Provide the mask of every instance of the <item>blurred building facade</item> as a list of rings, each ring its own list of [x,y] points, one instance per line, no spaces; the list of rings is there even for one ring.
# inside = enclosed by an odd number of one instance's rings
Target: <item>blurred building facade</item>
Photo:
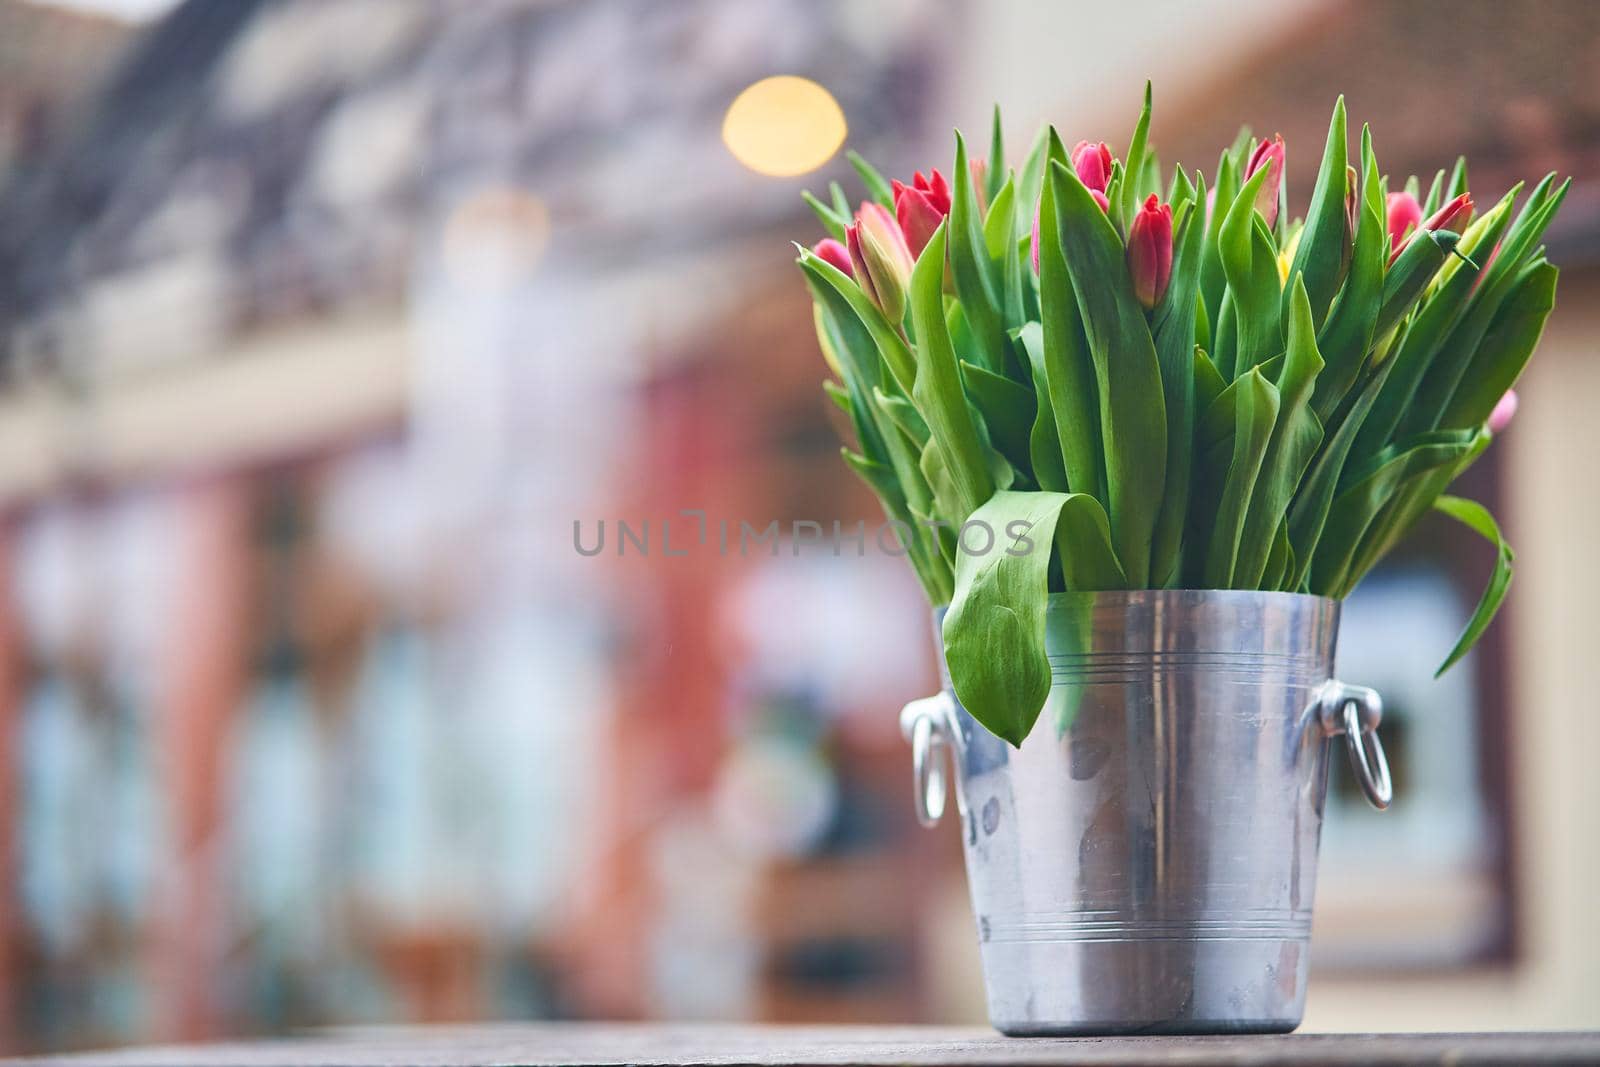
[[[1554,76],[1600,49],[1592,8],[1552,2],[1535,30],[1486,2],[1453,6],[1451,47],[1417,49],[1447,5],[1156,5],[1217,46],[1164,78],[1134,42],[1089,50],[1103,13],[1066,27],[1054,5],[583,0],[190,0],[133,39],[94,99],[12,171],[0,204],[0,996],[0,1047],[12,1049],[261,1031],[328,1022],[547,1016],[889,1020],[982,1018],[957,842],[914,832],[893,709],[933,684],[926,610],[897,561],[792,545],[717,553],[716,523],[874,518],[870,499],[838,461],[808,312],[786,242],[813,234],[797,189],[853,180],[840,158],[797,181],[751,175],[720,143],[721,115],[738,91],[770,73],[805,74],[838,98],[856,147],[898,174],[948,156],[944,120],[992,81],[1017,126],[1045,116],[1117,142],[1145,76],[1157,77],[1157,138],[1165,157],[1209,165],[1238,118],[1284,129],[1302,204],[1334,94],[1374,121],[1389,173],[1428,171],[1471,151],[1486,194],[1552,167],[1580,176],[1558,232],[1563,300],[1504,454],[1470,489],[1503,505],[1524,570],[1495,640],[1441,687],[1426,683],[1428,658],[1447,645],[1483,556],[1446,539],[1442,564],[1404,556],[1352,607],[1342,669],[1403,697],[1399,810],[1372,823],[1336,794],[1321,900],[1311,1026],[1407,1029],[1596,1021],[1600,928],[1576,906],[1600,869],[1600,847],[1579,829],[1600,799],[1574,760],[1595,731],[1581,684],[1582,594],[1600,582],[1578,541],[1597,494],[1559,488],[1549,467],[1600,458],[1583,404],[1600,394],[1591,353],[1600,87]],[[1050,38],[1085,54],[1075,73],[1027,78]],[[604,525],[611,538],[594,558],[574,550]],[[1098,91],[1060,97],[1093,73]]]

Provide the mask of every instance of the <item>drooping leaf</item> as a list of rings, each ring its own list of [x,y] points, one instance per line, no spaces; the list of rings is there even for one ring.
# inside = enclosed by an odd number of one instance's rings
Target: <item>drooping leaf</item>
[[[1505,597],[1511,583],[1514,554],[1488,509],[1472,500],[1445,495],[1433,502],[1436,509],[1466,526],[1490,542],[1496,549],[1495,565],[1477,606],[1456,643],[1435,674],[1436,679],[1458,662],[1476,643],[1492,621]]]
[[[1050,689],[1050,670],[1045,649],[1045,607],[1048,595],[1048,572],[1056,521],[1066,497],[1062,494],[998,492],[967,519],[974,532],[957,552],[953,597],[942,627],[945,657],[956,696],[971,715],[997,736],[1018,747],[1029,733]]]
[[[1066,590],[1079,592],[1127,589],[1127,577],[1112,545],[1109,521],[1099,501],[1085,494],[1070,494],[1063,499],[1056,529],[1055,548],[1061,567]]]

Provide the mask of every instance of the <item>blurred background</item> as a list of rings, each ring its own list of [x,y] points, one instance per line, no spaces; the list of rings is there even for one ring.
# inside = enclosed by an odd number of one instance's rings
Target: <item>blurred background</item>
[[[902,560],[789,543],[716,553],[718,524],[879,519],[843,464],[792,241],[822,236],[798,195],[835,179],[861,195],[837,148],[839,107],[852,144],[892,175],[950,162],[954,123],[982,141],[996,100],[1018,158],[1039,121],[1123,149],[1146,77],[1156,81],[1154,137],[1165,160],[1210,169],[1241,121],[1289,141],[1291,204],[1303,211],[1334,97],[1343,91],[1391,176],[1432,173],[1466,151],[1478,203],[1554,168],[1577,182],[1548,240],[1564,278],[1543,349],[1521,385],[1522,413],[1464,487],[1497,508],[1520,555],[1507,609],[1472,659],[1437,683],[1430,679],[1489,571],[1488,549],[1429,525],[1348,604],[1340,674],[1383,690],[1400,799],[1375,817],[1336,764],[1319,891],[1308,1029],[1423,1029],[1600,1026],[1600,699],[1596,698],[1600,428],[1600,6],[1583,0],[1342,3],[1331,0],[1132,0],[1096,6],[1010,0],[478,0],[0,0],[0,1052],[256,1033],[335,1023],[538,1017],[982,1022],[981,982],[955,829],[917,830],[897,708],[935,686],[927,607]],[[755,96],[725,124],[741,91],[778,73],[810,78],[824,94]],[[619,554],[619,521],[655,540]]]

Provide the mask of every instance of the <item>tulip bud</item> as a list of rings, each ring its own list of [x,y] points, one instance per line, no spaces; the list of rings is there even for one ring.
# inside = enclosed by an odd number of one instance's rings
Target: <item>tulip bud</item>
[[[1040,223],[1040,207],[1036,204],[1031,235],[1030,250],[1032,266],[1035,274],[1039,273]],[[1090,189],[1089,193],[1103,212],[1109,212],[1109,203],[1105,195],[1101,191]]]
[[[988,209],[986,188],[988,164],[986,158],[972,158],[969,165],[976,201],[980,214],[986,214]]]
[[[947,215],[951,210],[952,198],[950,188],[945,178],[936,167],[930,170],[931,177],[926,177],[919,171],[914,174],[913,187],[927,195],[935,208],[943,215]]]
[[[1347,165],[1346,172],[1345,209],[1347,237],[1353,240],[1359,224],[1360,213],[1359,176],[1355,167]]]
[[[1172,269],[1173,245],[1172,211],[1170,205],[1160,204],[1156,195],[1151,194],[1136,213],[1129,227],[1127,247],[1127,261],[1136,296],[1145,309],[1153,309],[1159,304],[1167,289]]]
[[[847,245],[852,263],[854,276],[863,289],[892,322],[898,322],[904,317],[907,288],[914,260],[898,224],[885,208],[874,202],[862,203],[854,224],[847,228]]]
[[[928,192],[902,183],[897,180],[892,182],[893,195],[897,221],[913,256],[919,255],[948,212],[940,210]]]
[[[1109,147],[1103,142],[1095,143],[1080,141],[1072,150],[1071,157],[1075,173],[1083,184],[1091,190],[1104,193],[1108,186],[1112,170],[1113,159]]]
[[[1391,242],[1391,253],[1397,252],[1402,248],[1405,239],[1411,231],[1419,225],[1422,219],[1421,206],[1416,197],[1406,191],[1388,193],[1387,200],[1387,227]]]
[[[1360,199],[1358,194],[1359,178],[1356,169],[1352,166],[1347,166],[1344,209],[1346,226],[1342,250],[1339,276],[1342,280],[1347,274],[1353,255],[1353,246],[1359,223]]]
[[[1444,205],[1432,216],[1420,224],[1420,229],[1428,231],[1449,230],[1460,233],[1470,222],[1475,205],[1469,193],[1462,193]]]
[[[1389,196],[1388,205],[1390,237],[1395,241],[1389,261],[1392,266],[1410,240],[1402,237],[1408,230],[1414,238],[1419,233],[1449,229],[1458,230],[1470,222],[1474,203],[1469,193],[1463,193],[1448,202],[1433,215],[1419,223],[1415,221],[1421,217],[1421,209],[1415,198],[1405,193],[1396,193]]]
[[[853,276],[854,272],[849,252],[845,245],[839,241],[831,238],[825,238],[812,248],[813,253],[823,260],[849,276]]]
[[[1490,432],[1497,434],[1503,431],[1509,424],[1516,413],[1519,403],[1517,395],[1514,390],[1508,389],[1493,409],[1487,420],[1487,425]]]
[[[1269,228],[1274,227],[1278,215],[1281,187],[1286,158],[1286,147],[1281,135],[1276,135],[1272,141],[1262,141],[1251,154],[1244,175],[1246,181],[1264,166],[1268,168],[1268,173],[1259,191],[1256,206],[1265,219]]]

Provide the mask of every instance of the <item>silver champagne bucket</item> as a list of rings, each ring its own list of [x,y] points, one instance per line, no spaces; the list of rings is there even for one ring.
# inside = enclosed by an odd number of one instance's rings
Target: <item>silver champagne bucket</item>
[[[924,826],[938,822],[945,804],[945,750],[952,752],[971,899],[977,920],[990,1020],[1011,1035],[1147,1033],[1284,1032],[1296,1027],[1303,1016],[1314,891],[1330,741],[1340,735],[1371,803],[1386,808],[1391,796],[1389,773],[1376,733],[1382,706],[1376,692],[1332,680],[1340,604],[1330,599],[1279,592],[1153,590],[1054,595],[1047,609],[1047,649],[1053,676],[1048,703],[1020,750],[987,733],[952,697],[946,672],[942,694],[907,705],[900,722],[913,747],[916,805]]]

